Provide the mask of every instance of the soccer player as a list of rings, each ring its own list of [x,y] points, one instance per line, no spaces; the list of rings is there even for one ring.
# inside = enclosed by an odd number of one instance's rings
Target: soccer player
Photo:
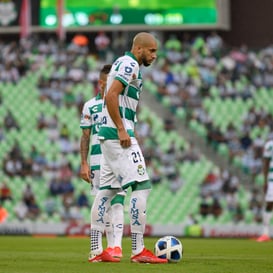
[[[148,176],[143,155],[134,133],[134,128],[136,121],[136,114],[140,93],[142,89],[142,76],[140,70],[141,65],[148,66],[157,58],[157,41],[151,34],[144,32],[140,32],[134,37],[131,51],[116,60],[113,64],[107,80],[107,88],[105,92],[105,101],[103,111],[103,121],[99,133],[100,142],[102,151],[101,168],[100,189],[95,198],[91,214],[91,239],[93,243],[89,260],[91,262],[107,262],[107,253],[102,246],[102,237],[104,225],[104,218],[107,205],[121,188],[125,190],[131,187],[131,194],[129,211],[131,232],[132,248],[132,252],[131,261],[138,263],[167,263],[167,259],[161,259],[157,257],[150,251],[145,248],[143,237],[146,223],[146,204],[151,188],[151,183]]]
[[[265,209],[263,215],[263,232],[261,236],[257,239],[257,242],[263,242],[270,241],[271,239],[269,233],[270,221],[272,217],[273,205],[273,139],[268,139],[270,140],[267,140],[264,146],[263,159],[263,168],[264,182],[265,204]]]
[[[87,101],[83,106],[80,126],[82,129],[81,143],[80,144],[81,160],[80,177],[87,182],[91,184],[91,194],[96,195],[98,191],[99,187],[101,150],[98,138],[98,131],[102,121],[102,112],[104,92],[106,85],[107,76],[112,66],[108,64],[109,65],[104,65],[100,72],[98,84],[99,88],[99,92],[97,96]],[[121,193],[115,196],[112,201],[106,209],[105,229],[107,241],[107,252],[108,254],[107,259],[111,261],[116,261],[112,256],[121,257],[122,254],[121,245],[123,230],[123,216],[124,192]],[[91,145],[90,162],[88,163],[90,140],[92,134]],[[91,249],[92,240],[89,244]]]

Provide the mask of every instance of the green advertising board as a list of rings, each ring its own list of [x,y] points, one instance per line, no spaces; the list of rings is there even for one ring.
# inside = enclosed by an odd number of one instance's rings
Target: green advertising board
[[[65,0],[64,14],[62,24],[67,27],[117,26],[131,26],[135,25],[156,26],[170,26],[211,25],[217,25],[219,20],[219,11],[217,3],[220,0],[143,0],[103,0],[97,1],[75,0]],[[40,26],[47,28],[54,28],[58,25],[56,0],[41,0],[40,21]]]

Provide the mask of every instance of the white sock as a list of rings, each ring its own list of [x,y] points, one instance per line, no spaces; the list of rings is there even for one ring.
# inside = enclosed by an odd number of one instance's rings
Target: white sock
[[[122,241],[124,222],[124,209],[122,204],[118,203],[115,204],[111,206],[112,214],[112,222],[114,237],[114,246],[118,246],[118,247],[122,248]]]
[[[272,216],[272,212],[265,211],[263,215],[263,234],[269,236],[269,231],[270,221]]]
[[[112,224],[112,211],[111,206],[107,212],[106,211],[105,218],[105,228],[107,243],[107,247],[112,248],[115,246],[114,241],[113,222]]]
[[[150,189],[144,189],[146,190],[141,190],[133,191],[131,195],[130,205],[130,209],[129,213],[130,215],[130,219],[132,243],[132,254],[134,255],[138,254],[143,250],[144,246],[144,242],[143,237],[145,229],[146,221],[146,209],[147,199],[150,192]]]
[[[103,252],[103,248],[101,243],[100,243],[102,240],[102,232],[94,229],[91,229],[90,232],[90,248],[91,254],[96,255],[98,255],[102,253]]]
[[[105,215],[108,210],[110,206],[110,201],[114,192],[110,190],[103,190],[98,192],[93,203],[91,211],[91,231],[90,235],[91,245],[91,253],[94,254],[99,254],[103,251],[102,240],[102,235],[105,229]]]

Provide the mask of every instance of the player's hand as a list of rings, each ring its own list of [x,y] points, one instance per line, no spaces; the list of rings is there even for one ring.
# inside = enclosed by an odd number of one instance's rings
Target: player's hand
[[[86,164],[82,164],[84,165],[81,165],[80,171],[80,175],[81,179],[82,179],[88,183],[92,183],[91,176],[91,172],[89,166]]]
[[[125,131],[127,130],[121,129],[123,130],[118,130],[118,136],[120,141],[120,145],[124,148],[127,148],[131,146],[131,139],[127,132]]]

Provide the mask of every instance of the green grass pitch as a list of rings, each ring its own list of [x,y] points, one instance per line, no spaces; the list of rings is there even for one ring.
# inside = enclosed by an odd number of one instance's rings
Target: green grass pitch
[[[245,239],[200,239],[180,238],[184,248],[184,253],[182,261],[176,264],[164,264],[160,265],[144,264],[135,264],[130,262],[130,252],[131,242],[130,238],[125,237],[123,240],[123,251],[124,257],[121,262],[116,264],[110,263],[87,263],[89,248],[89,238],[70,238],[66,237],[48,238],[39,238],[15,236],[0,236],[0,272],[3,273],[108,273],[170,273],[251,273],[272,273],[273,267],[273,242],[258,243],[253,240]],[[146,247],[152,250],[156,241],[159,238],[145,238]]]

